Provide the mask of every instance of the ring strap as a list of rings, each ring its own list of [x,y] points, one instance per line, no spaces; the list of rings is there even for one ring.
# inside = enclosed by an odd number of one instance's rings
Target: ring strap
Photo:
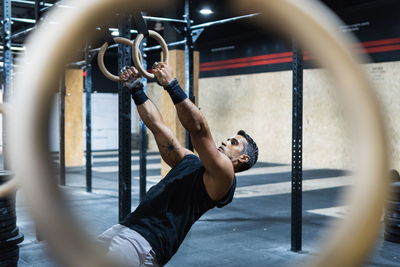
[[[143,67],[140,61],[139,60],[139,55],[141,55],[140,49],[140,45],[144,38],[144,34],[139,33],[134,42],[132,53],[132,55],[133,61],[135,66],[142,75],[148,79],[154,79],[155,75],[146,71]],[[168,62],[169,58],[168,47],[165,41],[162,36],[155,31],[149,30],[149,37],[154,38],[160,45],[162,49],[161,62]]]
[[[143,34],[146,39],[150,34],[147,26],[144,20],[143,16],[141,12],[136,12],[138,13],[133,14],[133,18],[135,22],[137,30],[139,34]]]

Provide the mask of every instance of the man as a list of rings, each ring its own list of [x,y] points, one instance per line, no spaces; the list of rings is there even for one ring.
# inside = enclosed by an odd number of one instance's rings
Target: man
[[[162,158],[172,169],[162,180],[148,191],[145,198],[134,211],[123,222],[112,227],[99,236],[99,240],[108,250],[108,254],[112,256],[124,266],[164,266],[176,252],[193,224],[207,211],[215,207],[221,208],[232,201],[236,185],[235,173],[249,169],[256,163],[258,156],[258,148],[254,141],[244,131],[240,131],[234,136],[222,142],[219,148],[215,146],[208,124],[199,110],[188,98],[173,75],[171,68],[167,63],[158,63],[153,69],[158,82],[169,94],[175,105],[180,122],[190,134],[193,145],[199,156],[181,146],[169,128],[164,124],[162,116],[156,107],[148,98],[143,90],[143,86],[138,78],[138,72],[134,67],[127,68],[119,75],[124,81],[124,86],[130,90],[140,116],[146,125],[154,135],[158,147]]]

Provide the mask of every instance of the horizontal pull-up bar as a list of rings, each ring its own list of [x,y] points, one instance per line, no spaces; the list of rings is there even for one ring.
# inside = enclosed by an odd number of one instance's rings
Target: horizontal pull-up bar
[[[12,35],[11,39],[15,39],[22,36],[27,34],[35,29],[35,27],[30,27],[32,28],[28,28],[24,30],[22,30]]]
[[[235,17],[216,21],[209,22],[192,26],[191,28],[194,29],[196,29],[208,27],[216,25],[228,23],[239,20],[243,19],[248,18],[254,17],[259,15],[262,13],[254,13],[256,14],[252,14]]]
[[[171,22],[182,23],[186,24],[187,22],[186,20],[182,20],[167,18],[156,17],[148,16],[143,16],[144,19],[149,21],[164,22]]]
[[[23,46],[19,46],[16,44],[12,44],[11,49],[11,50],[18,51],[24,51],[27,49]],[[0,45],[0,50],[4,50],[4,46],[2,45]]]
[[[57,2],[53,4],[46,5],[44,8],[40,9],[40,12],[44,12],[54,6],[62,8],[76,8],[73,6],[71,6],[60,4],[60,2]]]
[[[14,17],[10,19],[13,21],[22,22],[26,23],[35,24],[36,22],[36,20],[35,19],[21,18],[14,18]]]
[[[34,7],[35,3],[34,1],[18,0],[14,0],[10,1],[13,3],[17,3],[22,4],[33,5]],[[48,3],[44,3],[44,6],[51,7],[53,4]]]
[[[186,42],[186,40],[182,40],[180,41],[174,42],[167,44],[167,47],[170,48],[181,45],[184,45]],[[144,51],[147,52],[152,51],[156,51],[162,49],[160,45],[156,45],[158,46],[155,46],[144,48]],[[118,46],[118,44],[113,44],[108,47],[108,49],[117,48]],[[90,50],[91,53],[100,51],[101,48],[95,48]],[[137,33],[136,30],[135,33]]]
[[[149,21],[164,22],[169,22],[182,23],[186,24],[187,22],[183,20],[172,19],[168,18],[164,18],[147,16],[143,16],[144,19]],[[36,21],[35,19],[21,18],[16,18],[12,17],[14,18],[10,18],[14,21],[27,23],[34,24],[36,23]]]
[[[185,44],[186,42],[186,40],[182,40],[182,41],[173,42],[168,44],[167,45],[168,49],[169,48]],[[162,47],[159,45],[156,46],[144,48],[144,50],[145,52],[152,51],[160,50]]]

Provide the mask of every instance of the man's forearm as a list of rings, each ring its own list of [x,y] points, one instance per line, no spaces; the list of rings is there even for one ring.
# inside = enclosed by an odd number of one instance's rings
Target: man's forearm
[[[142,104],[137,106],[138,114],[139,112],[140,117],[144,123],[150,130],[151,132],[155,133],[160,130],[161,127],[164,123],[163,119],[159,111],[155,105],[150,101],[152,100],[148,100]]]
[[[170,94],[171,98],[175,105],[179,119],[184,128],[191,133],[199,132],[205,129],[206,123],[205,119],[198,108],[188,99],[186,95],[182,89],[179,85],[178,81],[174,80],[169,85],[164,88]]]
[[[133,82],[125,84],[126,88],[131,91],[132,98],[136,104],[138,112],[142,120],[147,127],[154,133],[160,130],[160,129],[164,124],[162,117],[159,111],[155,105],[149,99],[146,94],[144,90],[143,84],[138,79]]]
[[[204,117],[200,111],[197,106],[196,106],[188,99],[185,100],[175,105],[179,119],[184,128],[192,134],[200,133],[206,129],[207,125],[206,121]]]

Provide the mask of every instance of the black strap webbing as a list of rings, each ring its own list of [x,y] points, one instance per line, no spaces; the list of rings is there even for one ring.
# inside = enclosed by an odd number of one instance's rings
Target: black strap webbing
[[[114,38],[111,34],[107,27],[102,27],[101,26],[100,31],[101,40],[104,40],[104,42],[107,42],[109,46],[116,44],[114,40]]]
[[[136,12],[138,13],[133,14],[133,18],[137,29],[139,34],[143,34],[145,38],[149,36],[149,32],[146,24],[143,17],[141,12]]]

